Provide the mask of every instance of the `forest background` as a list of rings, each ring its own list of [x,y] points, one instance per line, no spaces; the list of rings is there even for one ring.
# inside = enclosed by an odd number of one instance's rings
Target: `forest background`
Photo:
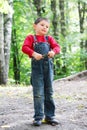
[[[87,1],[85,0],[33,0],[0,0],[0,84],[5,84],[14,83],[18,84],[29,85],[30,84],[31,70],[31,60],[29,57],[22,53],[21,48],[25,38],[28,34],[34,34],[33,26],[34,20],[38,17],[45,17],[49,18],[51,22],[51,26],[49,31],[49,35],[52,35],[60,45],[61,47],[61,52],[60,54],[55,56],[53,60],[54,64],[54,79],[58,79],[61,78],[80,72],[84,70],[87,70]]]

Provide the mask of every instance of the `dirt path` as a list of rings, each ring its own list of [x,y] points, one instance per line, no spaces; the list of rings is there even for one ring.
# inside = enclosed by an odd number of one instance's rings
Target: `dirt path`
[[[61,123],[57,126],[52,126],[45,124],[44,124],[39,127],[35,127],[32,125],[33,117],[33,107],[32,92],[32,88],[31,86],[27,87],[0,87],[0,130],[87,130],[87,76],[84,76],[82,79],[81,77],[73,80],[67,81],[69,80],[58,80],[54,82],[54,97],[56,105],[56,117],[59,121]]]

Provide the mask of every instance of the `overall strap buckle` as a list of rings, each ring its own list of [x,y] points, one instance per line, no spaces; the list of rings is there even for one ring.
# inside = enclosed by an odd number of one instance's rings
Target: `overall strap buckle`
[[[34,36],[34,40],[33,47],[36,45],[34,44],[38,44],[38,42],[35,34]],[[48,36],[44,36],[46,43],[49,44],[48,40]]]
[[[35,44],[38,44],[38,42],[35,34],[34,36],[34,40],[33,47],[35,47]]]

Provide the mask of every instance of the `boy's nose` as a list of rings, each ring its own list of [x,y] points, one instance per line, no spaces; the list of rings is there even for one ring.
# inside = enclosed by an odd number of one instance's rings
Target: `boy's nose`
[[[46,28],[46,26],[43,27]]]

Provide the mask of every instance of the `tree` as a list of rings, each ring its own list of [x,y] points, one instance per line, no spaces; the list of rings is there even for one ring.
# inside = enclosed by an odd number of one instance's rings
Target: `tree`
[[[1,18],[0,23],[0,84],[6,84],[7,82],[8,77],[9,65],[10,51],[11,38],[11,34],[12,20],[12,12],[8,12],[10,11],[11,11],[10,8],[7,9],[9,10],[5,13],[7,14],[4,14],[4,9],[3,12],[0,13],[0,20]],[[8,5],[8,7],[10,6],[11,7],[12,7],[12,0],[9,0],[8,2],[10,3],[7,3],[7,1],[5,1],[5,3],[2,4],[5,4],[6,6]],[[3,8],[3,5],[2,6]]]
[[[83,34],[84,34],[85,28],[85,26],[84,25],[87,18],[86,14],[87,10],[87,4],[86,3],[82,1],[78,1],[78,9],[79,17],[79,21],[80,33]],[[86,57],[84,63],[85,68],[87,69],[87,37],[85,41],[82,37],[80,44],[81,53],[85,54],[83,53],[85,53]],[[80,60],[83,61],[83,59],[81,56]],[[86,31],[87,31],[87,30],[86,29]]]
[[[19,55],[19,51],[17,43],[17,39],[15,38],[17,38],[16,33],[16,28],[13,28],[12,31],[12,46],[11,46],[13,51],[12,55],[13,53],[13,69],[15,82],[16,84],[19,83],[20,83],[20,62]],[[15,26],[14,18],[13,16],[13,23]]]
[[[60,28],[62,37],[65,39],[66,34],[66,30],[65,17],[65,10],[64,9],[65,5],[65,1],[63,0],[59,0],[59,4],[60,14]],[[63,58],[63,62],[62,71],[66,72],[67,71],[66,62],[66,55],[67,47],[65,43],[64,43],[62,47],[62,51],[64,59]]]
[[[58,5],[57,1],[58,2],[57,0],[51,0],[51,8],[53,17],[52,18],[53,32],[53,34],[57,41],[59,37],[59,31],[58,27],[59,23],[59,16],[58,18],[59,14],[58,16],[58,10],[57,5],[58,7],[57,3]],[[60,66],[59,63],[58,59],[57,61],[58,57],[55,57],[54,62],[54,75],[56,75],[57,77],[58,71],[57,73],[58,67]]]
[[[42,9],[42,0],[33,0],[33,2],[36,8],[38,18],[39,17],[43,16],[42,15],[42,11],[41,13]]]
[[[57,6],[57,0],[51,0],[51,8],[53,15],[52,21],[53,27],[53,32],[56,39],[57,39],[58,35],[58,24],[59,23],[58,19],[59,21],[58,16],[57,9],[58,11]]]
[[[4,31],[3,26],[3,15],[4,14],[0,13],[0,84],[6,83],[6,77],[5,64],[4,51],[4,34],[3,29]]]

